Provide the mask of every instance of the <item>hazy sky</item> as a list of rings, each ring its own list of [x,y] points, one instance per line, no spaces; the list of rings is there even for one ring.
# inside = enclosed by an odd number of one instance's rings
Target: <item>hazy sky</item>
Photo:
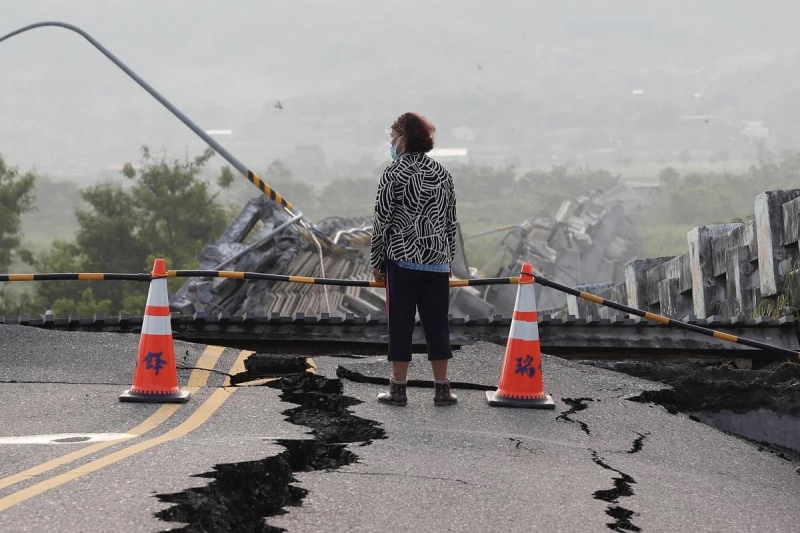
[[[436,122],[444,143],[455,144],[461,131],[472,130],[484,144],[510,145],[524,158],[528,143],[559,144],[547,132],[565,129],[563,119],[543,126],[541,110],[561,93],[597,99],[592,108],[603,108],[607,95],[638,88],[665,93],[653,108],[668,103],[687,113],[673,94],[703,90],[699,73],[713,72],[716,79],[794,56],[800,49],[797,3],[788,1],[716,0],[523,1],[435,0],[380,1],[376,0],[230,0],[138,0],[132,3],[91,0],[3,0],[0,6],[0,35],[31,23],[49,20],[73,23],[91,34],[204,129],[232,128],[237,136],[219,140],[258,172],[297,145],[319,144],[330,162],[384,151],[386,127],[399,112],[421,110]],[[104,167],[137,158],[139,145],[146,144],[178,153],[203,147],[199,139],[78,35],[59,28],[42,28],[0,43],[0,156],[24,169],[33,166],[51,174],[88,175]],[[738,114],[759,115],[758,93],[735,95]],[[515,147],[516,129],[541,131]],[[796,90],[797,77],[779,82]],[[536,109],[524,103],[536,94]],[[472,95],[459,103],[460,94]],[[279,99],[284,110],[273,107]]]

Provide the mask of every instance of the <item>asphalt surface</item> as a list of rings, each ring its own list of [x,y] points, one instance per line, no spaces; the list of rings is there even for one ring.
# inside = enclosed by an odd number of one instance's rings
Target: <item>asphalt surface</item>
[[[208,420],[186,436],[157,445],[27,499],[0,512],[0,532],[78,531],[119,532],[161,531],[178,526],[155,519],[154,513],[169,506],[156,499],[155,494],[168,493],[206,484],[208,480],[192,476],[213,470],[215,464],[258,460],[284,450],[273,439],[309,438],[306,428],[287,423],[281,412],[287,407],[275,389],[263,387],[227,387],[235,391]],[[0,326],[0,437],[63,434],[125,433],[157,412],[159,404],[120,403],[117,397],[131,386],[139,335],[54,332],[19,326]],[[27,488],[124,449],[136,443],[167,434],[189,418],[223,383],[223,374],[212,373],[207,383],[160,426],[136,439],[126,441],[0,490],[0,510],[4,500]],[[80,443],[0,444],[0,488],[8,477],[93,444]],[[206,347],[176,342],[175,351],[179,367],[192,367]],[[225,349],[216,365],[217,371],[228,372],[239,354],[239,350]],[[179,369],[179,383],[185,386],[191,371]]]
[[[483,389],[497,387],[504,349],[498,345],[482,343],[459,350],[452,364],[452,379],[479,388],[455,390],[460,400],[456,406],[434,407],[432,388],[410,388],[408,407],[388,407],[373,400],[383,386],[342,379],[344,394],[363,402],[348,408],[355,416],[379,422],[386,438],[346,446],[359,459],[336,469],[295,472],[296,484],[308,491],[301,503],[267,519],[268,525],[298,532],[437,531],[798,531],[800,519],[800,463],[654,404],[629,401],[643,391],[661,389],[664,385],[543,355],[544,389],[554,397],[556,409],[540,411],[487,406]],[[311,439],[308,428],[288,423],[284,411],[291,407],[275,388],[255,386],[222,387],[224,376],[242,356],[239,350],[224,349],[206,383],[161,424],[138,437],[108,442],[107,448],[90,451],[100,443],[78,439],[105,434],[124,434],[160,411],[160,405],[119,403],[118,396],[131,385],[138,335],[55,332],[21,326],[0,326],[0,531],[164,531],[181,525],[162,521],[153,515],[169,506],[155,496],[207,485],[209,479],[196,476],[212,471],[215,465],[260,460],[282,452],[278,439]],[[334,379],[340,366],[365,376],[387,377],[389,365],[380,357],[316,357],[316,374]],[[208,347],[175,342],[182,386]],[[82,450],[90,453],[43,472],[30,469]],[[411,379],[429,380],[428,365],[422,356],[412,364]],[[217,410],[208,405],[224,391]],[[9,436],[38,438],[8,442]]]

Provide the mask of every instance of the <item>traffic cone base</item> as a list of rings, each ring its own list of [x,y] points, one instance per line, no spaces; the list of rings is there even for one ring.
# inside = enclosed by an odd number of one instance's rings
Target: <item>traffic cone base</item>
[[[191,393],[182,391],[167,393],[146,393],[136,392],[131,389],[119,395],[119,402],[126,402],[153,403],[186,403],[191,395]]]
[[[523,264],[514,310],[498,388],[495,392],[487,391],[486,398],[490,406],[498,406],[543,409],[553,409],[555,404],[551,397],[543,391],[540,344],[538,332],[538,322],[533,285],[533,271],[530,264]]]
[[[502,395],[498,392],[486,391],[486,395],[487,401],[490,406],[496,406],[541,409],[555,409],[555,403],[550,395],[543,393],[543,398],[529,399],[508,397]]]
[[[120,402],[167,403],[186,403],[192,393],[179,390],[171,325],[171,314],[169,308],[166,277],[167,275],[163,259],[156,259],[152,273],[153,277],[149,290],[139,343],[132,387],[119,396]]]

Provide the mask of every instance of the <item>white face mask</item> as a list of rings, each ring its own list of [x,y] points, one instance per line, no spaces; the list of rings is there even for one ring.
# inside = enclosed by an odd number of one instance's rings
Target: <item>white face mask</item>
[[[401,137],[398,137],[397,141],[393,144],[391,145],[390,152],[391,157],[393,160],[397,159],[398,155],[399,155],[397,151],[397,150],[399,146]]]

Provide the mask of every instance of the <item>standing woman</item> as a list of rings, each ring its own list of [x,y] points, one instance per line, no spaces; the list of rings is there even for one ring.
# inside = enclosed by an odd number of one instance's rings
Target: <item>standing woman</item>
[[[384,170],[379,183],[375,207],[371,251],[371,262],[375,281],[385,281],[389,332],[388,359],[393,367],[389,391],[378,394],[378,401],[393,405],[407,405],[406,387],[408,370],[412,355],[412,338],[417,310],[423,326],[435,386],[434,405],[450,405],[457,402],[457,397],[451,393],[447,376],[449,360],[452,356],[449,331],[449,283],[456,246],[456,203],[453,181],[447,170],[439,163],[426,155],[433,147],[434,126],[417,113],[403,113],[391,126],[391,154],[393,161]]]

